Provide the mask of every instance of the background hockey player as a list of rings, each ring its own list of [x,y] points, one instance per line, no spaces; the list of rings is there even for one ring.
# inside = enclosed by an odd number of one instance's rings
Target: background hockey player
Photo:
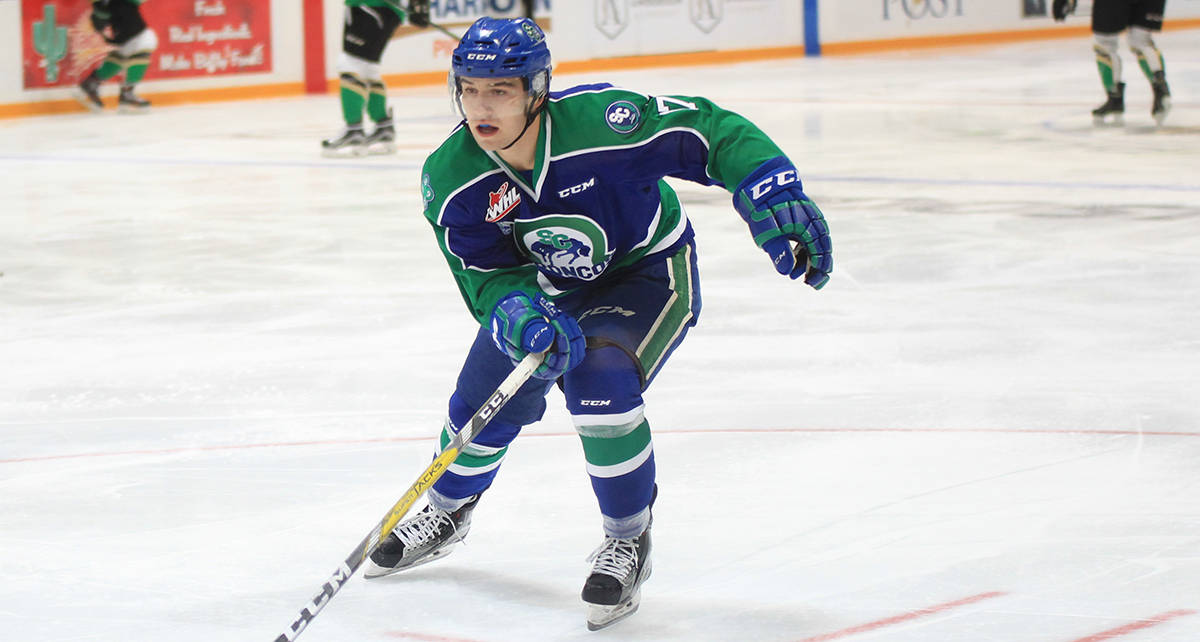
[[[727,188],[754,241],[767,252],[777,272],[821,289],[832,270],[831,243],[822,213],[803,192],[797,169],[785,155],[755,124],[700,97],[652,96],[597,83],[550,94],[551,58],[543,33],[531,19],[479,19],[470,28],[452,54],[451,94],[464,120],[425,162],[421,187],[427,216],[470,313],[480,325],[450,398],[442,445],[471,417],[518,360],[532,352],[545,352],[543,364],[429,491],[429,507],[397,527],[372,556],[365,575],[375,578],[433,560],[467,535],[472,512],[522,427],[542,418],[549,388],[558,380],[582,446],[605,533],[582,591],[592,629],[609,625],[637,609],[641,585],[650,573],[651,508],[656,494],[654,453],[642,395],[698,318],[701,304],[693,229],[671,187],[661,179],[668,176]]]
[[[334,156],[344,154],[356,155],[369,152],[388,153],[394,150],[395,135],[391,109],[387,106],[386,87],[382,79],[380,62],[384,51],[397,27],[406,19],[412,26],[429,27],[429,0],[410,0],[403,4],[398,0],[346,0],[342,52],[338,64],[341,106],[345,127],[339,136],[322,141],[323,154]],[[363,130],[364,107],[374,124],[369,135]]]
[[[1151,86],[1153,94],[1151,113],[1158,125],[1164,121],[1171,107],[1170,91],[1166,79],[1164,59],[1153,40],[1151,34],[1161,32],[1166,0],[1094,0],[1092,7],[1091,26],[1094,37],[1094,49],[1101,79],[1107,95],[1106,102],[1091,112],[1096,123],[1123,124],[1125,84],[1122,80],[1122,62],[1118,50],[1120,33],[1128,29],[1129,46]],[[1054,0],[1053,13],[1055,20],[1062,21],[1075,10],[1077,0]]]
[[[94,111],[104,110],[104,106],[99,93],[101,83],[122,74],[121,88],[118,99],[118,109],[122,111],[136,111],[149,108],[150,102],[135,95],[135,86],[142,80],[149,65],[152,52],[156,49],[158,43],[156,33],[148,27],[140,11],[140,5],[146,0],[92,0],[91,24],[109,44],[115,45],[98,67],[94,69],[78,86],[78,99],[85,106]]]

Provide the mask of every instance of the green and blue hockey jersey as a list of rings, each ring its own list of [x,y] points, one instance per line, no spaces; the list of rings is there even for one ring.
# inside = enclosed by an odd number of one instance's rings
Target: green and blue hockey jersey
[[[496,302],[512,290],[555,297],[577,289],[599,285],[639,262],[672,253],[692,238],[693,231],[672,188],[662,179],[672,177],[731,189],[766,161],[784,154],[755,124],[700,97],[651,96],[599,83],[551,93],[541,118],[534,169],[527,173],[512,168],[495,153],[482,150],[462,123],[425,162],[422,179],[424,210],[472,316],[486,326]]]

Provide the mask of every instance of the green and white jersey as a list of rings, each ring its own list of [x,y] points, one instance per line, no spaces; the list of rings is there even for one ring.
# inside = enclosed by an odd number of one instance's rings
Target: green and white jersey
[[[384,7],[389,9],[396,13],[401,19],[405,18],[406,14],[399,0],[344,0],[347,7],[361,6],[374,7]]]
[[[463,123],[426,160],[421,181],[425,212],[465,301],[475,318],[486,326],[496,301],[513,290],[556,297],[579,288],[599,286],[641,260],[672,253],[691,239],[693,232],[675,193],[663,179],[669,176],[731,190],[763,163],[784,154],[755,124],[700,97],[651,96],[599,83],[551,93],[541,119],[534,170],[525,173],[511,168],[497,154],[480,149]]]

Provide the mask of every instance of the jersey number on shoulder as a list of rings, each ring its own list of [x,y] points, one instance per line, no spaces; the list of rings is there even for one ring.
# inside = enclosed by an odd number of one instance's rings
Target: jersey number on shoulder
[[[668,96],[657,96],[656,101],[658,112],[661,117],[673,112],[685,110],[696,110],[697,106],[693,103],[681,99]]]

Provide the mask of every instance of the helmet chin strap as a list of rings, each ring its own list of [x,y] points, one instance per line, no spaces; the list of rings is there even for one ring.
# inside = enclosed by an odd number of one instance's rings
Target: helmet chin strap
[[[526,112],[526,123],[518,136],[514,138],[514,140],[500,150],[501,151],[507,150],[521,140],[545,105],[545,99],[543,98],[541,103],[537,109],[533,109],[532,107],[527,107]]]

